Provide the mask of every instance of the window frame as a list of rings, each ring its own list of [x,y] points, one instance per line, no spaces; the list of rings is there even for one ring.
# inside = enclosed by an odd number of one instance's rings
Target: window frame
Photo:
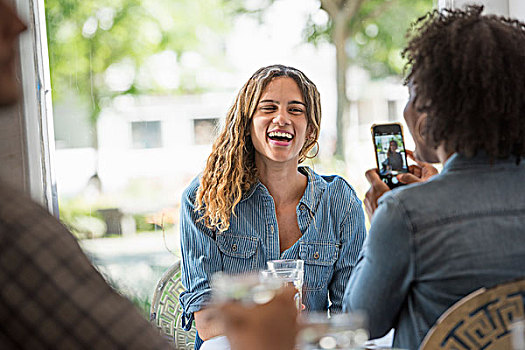
[[[59,217],[58,200],[56,182],[53,165],[54,147],[54,135],[50,75],[44,0],[15,0],[14,4],[18,14],[28,27],[27,31],[20,36],[19,47],[20,58],[19,63],[22,86],[22,93],[21,106],[23,111],[21,117],[23,126],[22,139],[25,157],[24,162],[29,194],[31,198],[42,205],[54,216]]]

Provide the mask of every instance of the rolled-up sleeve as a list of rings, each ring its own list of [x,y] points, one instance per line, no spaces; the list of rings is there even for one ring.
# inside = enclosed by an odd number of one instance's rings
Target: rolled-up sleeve
[[[199,216],[195,209],[194,203],[196,190],[198,186],[197,181],[194,181],[183,194],[181,205],[180,235],[181,239],[182,267],[181,279],[185,290],[180,296],[180,302],[183,308],[183,314],[182,325],[187,331],[191,328],[194,317],[194,312],[201,310],[209,299],[211,294],[210,281],[211,276],[216,272],[222,270],[222,262],[221,255],[215,241],[213,232],[204,225],[202,221],[198,221]]]
[[[351,275],[366,236],[366,231],[364,214],[361,202],[352,190],[351,197],[347,199],[350,204],[344,219],[341,224],[340,229],[341,245],[338,259],[335,265],[334,273],[329,286],[329,292],[331,304],[330,309],[330,313],[337,313],[342,311],[342,304],[346,286]]]
[[[374,215],[369,234],[365,242],[357,263],[346,289],[343,307],[345,311],[364,311],[368,316],[370,335],[372,339],[384,336],[394,326],[400,310],[406,299],[410,285],[414,277],[413,248],[411,230],[408,218],[402,206],[394,196],[386,195]]]

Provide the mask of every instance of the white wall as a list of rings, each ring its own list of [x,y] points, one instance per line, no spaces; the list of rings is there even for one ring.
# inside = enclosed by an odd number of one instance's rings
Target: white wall
[[[451,7],[456,8],[461,8],[468,4],[481,4],[485,6],[484,13],[487,14],[489,13],[517,18],[523,21],[525,20],[525,0],[439,0],[439,8]]]
[[[521,20],[521,21],[525,21],[525,1],[523,0],[509,0],[509,16],[517,18]]]

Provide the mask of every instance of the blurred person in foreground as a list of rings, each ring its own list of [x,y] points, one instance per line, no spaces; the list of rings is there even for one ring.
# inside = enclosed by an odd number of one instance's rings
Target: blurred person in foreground
[[[363,310],[368,313],[371,338],[381,337],[395,327],[394,347],[416,349],[441,314],[461,298],[482,287],[489,287],[525,276],[525,165],[522,161],[525,153],[525,24],[516,20],[496,16],[482,15],[483,7],[471,6],[461,10],[434,11],[417,21],[403,54],[408,60],[409,73],[406,79],[410,92],[410,98],[404,112],[405,119],[416,145],[415,158],[420,161],[443,164],[443,171],[424,182],[406,186],[390,191],[380,179],[376,170],[367,172],[371,187],[365,199],[367,211],[372,217],[370,231],[345,293],[344,306],[346,311]],[[418,169],[425,179],[435,171],[428,165],[421,163]],[[403,174],[398,177],[403,182],[419,180],[412,174]]]
[[[70,232],[45,210],[25,195],[0,181],[0,349],[113,349],[117,348],[136,349],[163,349],[169,347],[158,333],[144,318],[129,301],[116,293],[93,267]],[[20,88],[15,68],[18,37],[26,28],[12,7],[4,1],[0,0],[0,108],[15,104],[19,98]]]
[[[200,337],[205,341],[225,333],[221,322],[210,322],[205,307],[211,296],[210,280],[213,274],[220,271],[230,274],[241,273],[265,269],[267,260],[284,259],[304,259],[304,299],[305,311],[341,313],[344,291],[365,237],[364,214],[361,203],[352,187],[339,176],[320,176],[309,167],[300,165],[315,147],[319,136],[321,119],[320,95],[314,83],[299,70],[281,65],[273,65],[258,69],[240,90],[233,105],[227,114],[224,127],[214,144],[203,173],[194,179],[184,193],[181,204],[181,221],[182,283],[186,289],[179,298],[184,309],[183,324],[190,328],[194,319]]]

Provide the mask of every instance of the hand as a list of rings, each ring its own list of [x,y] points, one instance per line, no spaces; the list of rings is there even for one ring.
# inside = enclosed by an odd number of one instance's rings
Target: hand
[[[416,159],[412,151],[406,150],[407,156],[418,164],[416,165],[409,165],[409,173],[400,174],[396,176],[401,183],[408,184],[427,181],[431,177],[439,173],[438,172],[437,169],[433,166],[431,164],[419,161]]]
[[[205,341],[217,336],[224,334],[224,329],[223,325],[219,316],[220,314],[216,308],[212,306],[208,306],[194,313],[195,321],[195,325],[199,334],[200,338]]]
[[[232,350],[248,349],[259,350],[275,349],[276,350],[294,350],[296,339],[299,327],[297,321],[298,312],[294,298],[296,291],[294,287],[290,286],[285,288],[269,302],[263,305],[258,305],[250,307],[236,302],[226,303],[220,307],[221,314],[224,319],[225,331],[231,345]]]
[[[370,221],[378,205],[377,202],[382,195],[391,189],[381,180],[377,169],[370,169],[365,174],[366,177],[371,186],[365,196],[364,202],[366,211]],[[397,175],[396,178],[402,183],[407,184],[426,181],[431,177],[439,173],[437,169],[428,163],[418,161],[411,150],[406,150],[407,156],[418,164],[416,165],[410,165],[408,168],[409,172],[407,173]]]
[[[371,169],[366,171],[365,175],[367,179],[371,186],[367,192],[364,199],[365,208],[370,221],[372,220],[373,214],[377,208],[377,202],[380,197],[391,189],[382,181],[380,177],[377,169]]]

